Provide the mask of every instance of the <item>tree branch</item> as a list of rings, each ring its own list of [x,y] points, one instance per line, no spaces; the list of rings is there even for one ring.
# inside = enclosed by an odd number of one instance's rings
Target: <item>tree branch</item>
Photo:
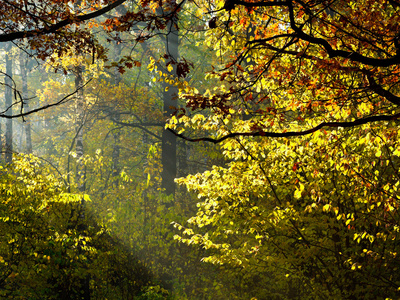
[[[343,128],[348,128],[363,125],[369,123],[383,121],[389,121],[397,119],[400,117],[400,113],[393,115],[385,115],[368,117],[349,122],[324,122],[310,129],[303,131],[271,132],[262,131],[252,132],[237,132],[228,134],[220,138],[216,139],[207,137],[199,138],[190,138],[178,133],[173,130],[168,128],[168,130],[178,137],[191,142],[198,142],[202,141],[209,142],[216,144],[221,142],[227,139],[236,137],[240,136],[257,137],[257,136],[278,138],[282,137],[291,138],[289,137],[303,136],[308,135],[317,131],[324,127]]]
[[[49,104],[32,110],[14,115],[6,115],[5,113],[8,109],[4,112],[0,113],[0,118],[12,119],[15,118],[24,117],[37,112],[47,109],[51,107],[59,105],[65,102],[66,102],[66,100],[75,94],[81,89],[85,87],[91,80],[90,80],[87,82],[82,86],[77,89],[73,92],[67,95],[60,100],[54,103]]]
[[[124,3],[127,0],[116,0],[116,1],[105,7],[94,12],[83,15],[77,16],[73,18],[66,19],[52,25],[43,28],[39,28],[34,30],[24,31],[19,31],[10,33],[2,34],[0,36],[0,42],[4,42],[31,37],[53,33],[66,26],[71,24],[83,22],[97,17],[102,15],[111,10]]]
[[[267,2],[263,1],[259,2],[250,2],[238,0],[234,0],[233,3],[236,5],[240,5],[248,7],[265,7],[280,6],[284,6],[289,4],[289,1],[275,1]]]
[[[159,127],[163,127],[163,124],[157,123],[127,123],[115,120],[114,118],[110,118],[111,120],[112,121],[117,124],[120,125],[128,127],[138,128],[142,130],[156,138],[160,140],[162,139],[161,137],[152,132],[146,128],[144,127],[148,126],[155,127],[153,126]]]
[[[400,63],[400,57],[399,53],[392,57],[384,59],[373,58],[362,55],[356,52],[353,52],[341,50],[334,50],[327,40],[321,38],[317,38],[303,32],[301,28],[296,25],[293,5],[292,1],[288,1],[287,5],[289,9],[289,13],[290,25],[293,31],[296,33],[297,37],[308,42],[322,46],[328,54],[330,58],[340,57],[348,59],[355,62],[359,62],[366,65],[378,67],[386,67]]]
[[[377,94],[383,97],[392,103],[396,105],[400,105],[400,98],[389,91],[384,89],[381,85],[377,84],[375,80],[372,76],[371,74],[367,74],[367,78],[370,84],[369,88]]]

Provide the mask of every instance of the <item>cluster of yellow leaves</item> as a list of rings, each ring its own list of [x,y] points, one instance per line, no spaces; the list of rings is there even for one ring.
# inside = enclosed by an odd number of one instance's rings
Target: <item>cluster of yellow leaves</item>
[[[367,269],[369,273],[378,276],[392,273],[398,264],[396,256],[386,256],[384,248],[396,248],[398,226],[398,187],[400,180],[396,172],[400,161],[397,150],[400,146],[397,141],[398,132],[379,126],[366,126],[350,130],[332,130],[328,132],[318,132],[305,139],[270,140],[258,138],[239,138],[222,142],[221,149],[230,163],[225,167],[214,166],[212,170],[178,179],[177,182],[196,192],[200,200],[198,213],[188,221],[193,227],[185,229],[176,239],[188,244],[199,244],[215,253],[203,259],[212,263],[242,265],[251,270],[261,263],[270,262],[264,266],[263,272],[277,272],[273,264],[281,264],[288,269],[284,273],[298,276],[307,264],[313,273],[300,280],[327,284],[316,273],[321,272],[330,278],[328,283],[338,292],[345,282],[334,281],[341,276],[353,276],[350,271]],[[199,130],[198,120],[207,120],[202,116],[197,116],[187,125]],[[374,264],[364,258],[363,249],[373,252]],[[208,120],[202,124],[203,131],[214,131]],[[388,269],[382,270],[375,264],[384,264]],[[322,287],[315,287],[311,289],[314,294]],[[397,292],[396,286],[390,294],[394,296]],[[243,121],[229,119],[234,123]],[[224,123],[220,121],[219,126],[223,127]],[[369,274],[364,280],[369,280]]]

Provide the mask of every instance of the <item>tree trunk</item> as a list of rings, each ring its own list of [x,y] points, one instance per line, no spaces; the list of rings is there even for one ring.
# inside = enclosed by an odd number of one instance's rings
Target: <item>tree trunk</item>
[[[6,54],[5,59],[6,68],[5,81],[5,103],[6,115],[11,116],[12,114],[12,87],[13,83],[12,78],[12,69],[13,65],[12,60],[10,57],[10,52],[12,49],[12,42],[8,42],[5,47]],[[7,119],[6,122],[5,145],[5,163],[12,163],[13,143],[13,123],[12,119]]]
[[[112,170],[113,184],[118,185],[118,176],[120,172],[120,166],[119,162],[120,154],[120,131],[116,129],[113,133],[114,143],[113,142],[112,163]],[[114,47],[114,58],[116,62],[121,58],[121,54],[122,50],[121,44],[116,41]],[[114,73],[114,80],[115,86],[119,85],[122,79],[121,74],[117,68],[115,68]],[[114,108],[113,117],[116,121],[120,121],[120,115],[118,111],[118,107]]]
[[[166,130],[164,130],[162,134],[162,163],[163,167],[162,174],[162,187],[167,195],[175,195],[175,184],[174,179],[176,178],[177,170],[177,145],[176,136],[172,133]],[[178,47],[179,43],[177,16],[175,15],[169,23],[165,45],[168,56],[169,55],[172,62],[173,69],[171,75],[176,76],[176,68],[179,56],[179,51]],[[178,88],[165,83],[163,85],[163,107],[165,119],[169,118],[174,111],[173,107],[177,107]]]
[[[188,159],[188,146],[186,141],[185,140],[181,140],[180,142],[179,140],[178,155],[178,177],[185,177],[189,174]]]
[[[21,52],[20,57],[20,68],[22,84],[22,95],[24,107],[24,112],[30,111],[29,110],[29,100],[27,76],[28,71],[27,68],[28,61],[28,57],[25,52]],[[28,154],[32,153],[31,127],[30,116],[26,116],[25,119],[24,127],[25,131],[25,150]]]
[[[84,105],[83,92],[82,85],[83,87],[82,67],[78,65],[75,69],[75,87],[78,91],[76,95],[76,132],[77,130],[76,137],[76,143],[75,148],[77,157],[76,174],[76,183],[78,188],[80,192],[85,192],[84,173],[84,169],[83,156],[84,152],[83,143],[83,135],[84,113]]]

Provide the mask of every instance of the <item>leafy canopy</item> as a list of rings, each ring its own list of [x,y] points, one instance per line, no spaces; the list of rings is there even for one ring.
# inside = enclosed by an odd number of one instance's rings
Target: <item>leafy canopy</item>
[[[211,170],[177,180],[197,193],[200,200],[197,214],[190,219],[188,226],[176,224],[183,232],[175,237],[188,244],[199,244],[210,252],[203,260],[216,264],[240,267],[244,275],[243,286],[254,297],[314,299],[335,298],[399,298],[400,279],[398,275],[399,185],[398,104],[398,77],[400,57],[398,39],[400,14],[396,1],[215,1],[210,7],[204,2],[205,12],[213,11],[206,43],[213,47],[221,62],[207,76],[220,80],[220,85],[203,93],[182,94],[190,108],[198,114],[172,119],[169,128],[186,140],[219,143],[227,162],[226,166],[214,166]],[[263,276],[265,288],[251,289],[250,281]],[[271,288],[271,281],[278,282],[277,289]]]

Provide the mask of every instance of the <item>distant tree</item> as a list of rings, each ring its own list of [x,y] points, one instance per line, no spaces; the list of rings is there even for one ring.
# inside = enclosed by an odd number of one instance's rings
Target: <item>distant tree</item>
[[[30,102],[28,84],[28,71],[29,58],[26,52],[21,51],[19,57],[19,63],[22,85],[22,101],[24,101],[23,107],[25,112],[30,110]],[[28,154],[32,153],[32,144],[31,117],[24,117],[25,140],[25,150]]]
[[[4,114],[8,116],[12,116],[13,109],[12,105],[13,101],[13,90],[15,90],[13,79],[13,61],[11,51],[13,47],[11,42],[7,42],[4,48],[5,50],[5,69],[6,71],[4,75],[5,96],[4,107]],[[6,119],[5,138],[5,163],[12,163],[13,143],[13,119]]]

